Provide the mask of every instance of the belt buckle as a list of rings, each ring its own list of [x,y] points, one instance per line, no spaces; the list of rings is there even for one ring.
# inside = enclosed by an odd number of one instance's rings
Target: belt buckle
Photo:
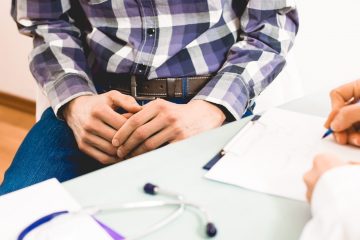
[[[138,96],[137,93],[137,84],[136,77],[137,76],[133,75],[131,77],[131,96],[135,98],[137,100],[149,100],[149,101],[157,99],[155,98],[157,97],[147,96]]]

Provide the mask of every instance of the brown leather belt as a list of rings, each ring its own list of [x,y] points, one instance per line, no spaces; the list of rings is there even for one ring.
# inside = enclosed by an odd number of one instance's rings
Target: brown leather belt
[[[108,74],[100,76],[103,80],[106,79],[109,85],[108,86],[110,90],[117,90],[125,94],[130,95],[139,100],[152,100],[156,98],[190,97],[192,97],[196,95],[212,77],[211,75],[197,76],[192,77],[166,78],[160,78],[149,80],[141,76],[130,75],[126,74]]]

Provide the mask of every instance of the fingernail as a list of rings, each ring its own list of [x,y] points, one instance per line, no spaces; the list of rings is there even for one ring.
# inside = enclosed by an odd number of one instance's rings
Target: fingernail
[[[337,131],[339,128],[339,122],[336,120],[334,120],[331,124],[330,126],[332,130]]]
[[[120,144],[118,140],[116,139],[115,138],[112,142],[113,146],[118,147]]]
[[[340,116],[335,117],[331,123],[330,125],[332,130],[336,131],[340,131],[343,130],[344,120],[343,116],[339,115]]]

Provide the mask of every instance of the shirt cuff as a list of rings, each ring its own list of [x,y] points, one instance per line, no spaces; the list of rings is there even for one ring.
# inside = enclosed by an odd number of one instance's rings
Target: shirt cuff
[[[92,82],[86,80],[81,76],[71,74],[65,76],[53,84],[44,87],[44,91],[52,107],[55,114],[58,118],[62,119],[60,108],[72,100],[80,96],[87,95],[93,95],[97,94],[96,90]]]
[[[344,166],[331,169],[323,174],[318,181],[314,189],[311,205],[312,214],[315,216],[319,214],[323,215],[334,215],[341,218],[343,216],[349,217],[355,214],[355,215],[360,216],[360,209],[358,205],[360,201],[360,190],[359,186],[360,182],[360,166],[348,164]]]
[[[228,73],[222,73],[217,75],[208,82],[193,99],[196,100],[204,100],[224,107],[232,117],[233,119],[240,120],[249,105],[249,92],[246,84],[242,80],[240,75],[236,74]]]

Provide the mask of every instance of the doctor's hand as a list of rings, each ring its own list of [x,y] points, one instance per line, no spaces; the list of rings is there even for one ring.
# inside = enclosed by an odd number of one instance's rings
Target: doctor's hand
[[[118,148],[117,154],[120,159],[131,157],[153,150],[165,144],[175,142],[189,137],[207,130],[221,126],[225,119],[225,115],[217,106],[202,100],[193,100],[186,104],[176,104],[161,99],[157,99],[144,106],[142,110],[130,117],[118,131],[115,135],[112,141],[113,145]]]
[[[343,144],[351,144],[360,147],[360,103],[357,102],[360,100],[360,80],[359,80],[346,84],[335,89],[331,93],[332,111],[329,116],[325,124],[326,129],[330,127],[334,132],[335,139],[338,143]]]
[[[342,161],[337,157],[333,155],[327,154],[320,154],[315,157],[313,161],[313,165],[312,169],[307,172],[304,176],[304,180],[307,186],[307,191],[306,196],[309,202],[311,202],[313,191],[320,177],[327,171],[333,168],[349,164]]]
[[[117,91],[110,91],[106,93],[98,95],[91,95],[81,96],[76,98],[70,102],[64,107],[63,114],[65,120],[73,132],[78,145],[79,149],[91,157],[103,164],[110,164],[120,161],[116,156],[117,149],[111,143],[113,137],[118,129],[120,129],[130,116],[134,113],[138,112],[141,108],[137,103],[133,97],[122,94]],[[114,110],[118,108],[121,108],[130,113],[120,114]]]

